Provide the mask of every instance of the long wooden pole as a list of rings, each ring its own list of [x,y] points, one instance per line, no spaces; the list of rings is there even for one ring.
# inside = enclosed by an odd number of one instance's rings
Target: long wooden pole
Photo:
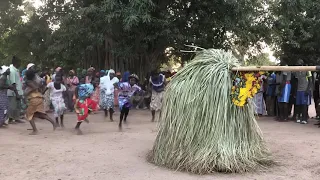
[[[241,67],[236,67],[232,68],[232,71],[318,71],[320,70],[320,66],[243,66]]]

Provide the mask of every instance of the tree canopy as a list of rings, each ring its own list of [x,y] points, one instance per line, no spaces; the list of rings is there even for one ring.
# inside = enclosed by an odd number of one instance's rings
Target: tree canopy
[[[317,7],[320,3],[304,1],[279,0],[275,1],[247,0],[143,0],[49,0],[43,1],[44,5],[36,10],[30,3],[20,0],[10,0],[0,5],[0,60],[6,64],[12,55],[17,55],[25,64],[31,62],[47,67],[61,66],[68,68],[86,68],[92,65],[100,69],[112,68],[118,71],[130,70],[140,75],[169,61],[170,56],[180,57],[181,61],[188,61],[193,54],[180,51],[190,49],[184,45],[192,45],[207,48],[217,48],[233,51],[241,57],[248,53],[248,49],[254,47],[260,50],[259,43],[264,42],[275,46],[279,55],[283,60],[291,62],[292,56],[315,60],[319,50],[316,32],[319,23],[314,20],[318,16]],[[170,54],[165,50],[170,48]]]

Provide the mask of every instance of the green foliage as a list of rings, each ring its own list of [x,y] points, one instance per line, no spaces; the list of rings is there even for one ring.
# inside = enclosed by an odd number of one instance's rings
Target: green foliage
[[[24,11],[17,7],[22,4],[22,0],[12,0],[2,6],[0,15],[1,19],[0,29],[2,33],[0,51],[0,56],[5,58],[15,54],[25,61],[53,66],[62,65],[67,68],[73,68],[75,65],[85,67],[93,65],[99,68],[107,68],[106,66],[119,70],[128,70],[142,72],[155,68],[168,61],[165,50],[168,46],[173,48],[172,54],[181,57],[183,61],[190,60],[190,54],[179,51],[186,49],[185,44],[191,44],[207,48],[216,48],[229,49],[233,46],[249,47],[260,41],[269,41],[270,33],[270,19],[263,1],[257,0],[250,1],[245,0],[229,1],[222,1],[218,0],[208,1],[189,0],[175,1],[164,0],[160,1],[152,0],[135,0],[131,1],[123,0],[73,0],[69,1],[63,0],[46,0],[44,6],[37,10],[24,3]],[[27,22],[23,22],[21,16],[29,17]]]
[[[275,62],[270,61],[269,54],[265,53],[261,53],[261,54],[252,57],[246,61],[246,65],[251,66],[269,66],[276,65]]]
[[[319,22],[320,14],[319,10],[320,6],[320,1],[306,0],[302,1],[294,0],[276,0],[272,9],[276,20],[277,20],[274,24],[274,41],[278,48],[277,53],[278,57],[284,62],[292,65],[296,63],[298,59],[303,59],[307,64],[312,65],[319,64],[320,48],[320,20]]]

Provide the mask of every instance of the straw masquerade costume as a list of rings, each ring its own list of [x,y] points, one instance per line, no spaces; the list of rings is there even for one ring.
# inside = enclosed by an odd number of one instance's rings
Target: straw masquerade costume
[[[235,105],[235,100],[232,99],[233,82],[231,68],[239,65],[238,61],[231,53],[220,50],[211,49],[201,51],[194,59],[178,72],[168,85],[164,96],[162,110],[160,117],[160,125],[157,137],[152,150],[149,156],[149,160],[157,165],[177,170],[185,171],[200,174],[211,173],[215,171],[226,172],[243,172],[255,169],[273,162],[269,159],[269,153],[262,138],[262,134],[255,119],[254,112],[254,107],[252,103],[244,103],[242,107]]]

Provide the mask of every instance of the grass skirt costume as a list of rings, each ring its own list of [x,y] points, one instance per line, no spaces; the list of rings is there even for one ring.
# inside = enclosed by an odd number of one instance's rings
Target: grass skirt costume
[[[78,122],[81,122],[87,119],[90,111],[95,111],[99,108],[97,102],[96,102],[90,98],[90,97],[94,91],[94,88],[92,84],[83,84],[78,86],[78,98],[76,101],[75,105],[75,109],[77,114],[78,120]]]

